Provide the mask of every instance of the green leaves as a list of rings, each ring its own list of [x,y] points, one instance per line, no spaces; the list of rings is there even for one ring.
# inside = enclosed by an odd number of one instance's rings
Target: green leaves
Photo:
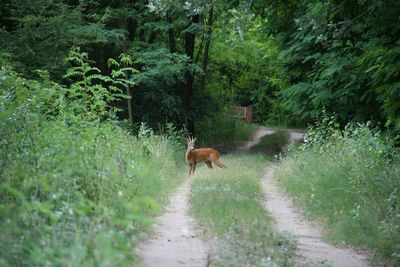
[[[399,118],[400,110],[400,83],[398,82],[400,78],[400,64],[398,59],[400,58],[400,41],[397,41],[395,45],[390,49],[385,49],[385,40],[381,39],[382,40],[375,40],[372,46],[370,46],[358,61],[358,66],[371,78],[367,80],[369,85],[379,96],[379,98],[383,103],[383,110],[387,117],[386,124],[388,126],[394,126],[398,129],[400,129],[400,116]]]
[[[83,113],[95,119],[108,115],[112,115],[117,109],[109,104],[113,101],[123,98],[129,97],[124,95],[122,90],[129,86],[135,85],[133,74],[139,72],[131,67],[132,61],[130,56],[122,54],[119,61],[112,59],[108,59],[108,65],[113,68],[111,76],[103,75],[99,69],[90,65],[87,53],[82,53],[79,48],[75,48],[70,51],[67,61],[78,66],[69,67],[64,78],[72,79],[72,84],[67,90],[67,95],[74,103],[76,115],[83,115]]]
[[[398,35],[392,33],[400,31],[392,16],[393,12],[399,12],[400,8],[396,1],[386,1],[383,5],[378,5],[373,1],[368,0],[347,5],[318,1],[314,3],[298,2],[292,2],[293,6],[281,11],[280,19],[272,24],[288,24],[277,36],[281,42],[283,50],[279,55],[287,68],[291,86],[284,90],[282,95],[285,106],[290,112],[300,115],[304,120],[315,120],[324,106],[328,112],[336,113],[341,123],[351,120],[364,121],[371,119],[384,122],[389,126],[396,126],[399,112],[397,104],[399,99],[396,93],[400,67],[398,63],[399,49]],[[293,20],[294,16],[294,24],[287,19]]]
[[[270,121],[275,124],[278,117],[284,116],[275,103],[279,93],[286,85],[286,74],[284,70],[282,62],[278,59],[280,49],[276,40],[258,32],[258,28],[263,22],[257,19],[253,21],[247,21],[248,32],[244,32],[244,40],[241,40],[234,28],[234,24],[230,30],[227,26],[216,29],[216,35],[226,34],[229,40],[220,39],[216,39],[212,49],[210,64],[210,70],[207,76],[207,89],[214,94],[227,100],[245,106],[251,106],[255,114],[255,120],[262,122]]]
[[[107,114],[101,114],[103,106],[108,104],[114,92],[110,92],[114,78],[102,75],[89,64],[84,54],[76,50],[71,55],[71,62],[76,64],[67,77],[74,80],[69,87],[49,81],[46,72],[41,73],[44,80],[33,80],[24,79],[4,65],[0,70],[0,229],[1,258],[0,265],[11,266],[55,266],[106,266],[110,265],[129,266],[138,262],[137,256],[131,251],[152,221],[151,217],[160,210],[160,203],[181,180],[179,165],[183,148],[179,142],[186,133],[179,132],[171,125],[167,125],[165,135],[144,134],[137,138],[118,126],[119,122],[114,121],[106,107]],[[129,66],[125,66],[123,71],[128,71]]]

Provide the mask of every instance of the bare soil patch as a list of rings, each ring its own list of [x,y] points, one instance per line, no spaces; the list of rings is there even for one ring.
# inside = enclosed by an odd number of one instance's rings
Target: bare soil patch
[[[192,218],[187,214],[188,208],[188,197],[191,180],[187,179],[171,197],[166,212],[157,218],[158,223],[154,226],[154,235],[144,243],[138,247],[137,251],[143,260],[144,266],[149,267],[164,267],[187,266],[200,267],[207,266],[208,262],[208,245],[201,237],[201,230]]]

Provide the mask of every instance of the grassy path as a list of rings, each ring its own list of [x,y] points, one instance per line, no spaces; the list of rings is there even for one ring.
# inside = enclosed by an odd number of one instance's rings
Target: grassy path
[[[203,225],[210,244],[209,261],[210,266],[291,266],[295,264],[293,259],[295,244],[283,235],[278,234],[274,231],[272,218],[263,208],[260,200],[263,196],[260,180],[266,161],[266,157],[260,154],[248,153],[249,149],[258,142],[261,132],[257,132],[252,139],[238,148],[235,152],[221,156],[221,160],[229,169],[215,169],[211,171],[201,165],[194,176],[190,196],[190,213]]]
[[[144,266],[260,266],[278,266],[321,265],[358,267],[367,266],[366,257],[350,249],[337,248],[324,242],[320,230],[311,222],[306,220],[293,206],[291,201],[280,192],[275,184],[274,177],[276,166],[275,162],[268,162],[265,167],[265,157],[255,154],[248,153],[254,145],[258,143],[262,136],[274,133],[275,129],[261,128],[250,141],[237,149],[237,153],[221,156],[228,169],[215,169],[211,171],[201,164],[194,176],[184,182],[172,196],[166,212],[158,218],[154,236],[138,248],[138,253],[142,257]],[[302,138],[303,133],[291,131],[290,139],[291,143]],[[204,232],[207,239],[206,243],[201,236]],[[200,228],[193,218],[200,222],[202,227]]]
[[[259,200],[263,197],[263,194],[259,179],[262,174],[265,163],[265,156],[234,153],[222,158],[223,163],[228,166],[228,170],[222,169],[208,170],[205,166],[200,167],[193,180],[190,198],[190,213],[203,225],[210,244],[210,266],[293,266],[293,253],[295,244],[288,239],[274,231],[272,218],[263,208]]]

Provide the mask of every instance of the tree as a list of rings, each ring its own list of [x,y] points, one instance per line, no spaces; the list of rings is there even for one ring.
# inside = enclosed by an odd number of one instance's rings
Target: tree
[[[400,10],[400,2],[395,0],[383,1],[349,1],[315,1],[311,3],[307,1],[288,1],[284,4],[277,1],[266,1],[260,14],[267,18],[266,29],[278,38],[283,49],[281,56],[286,66],[291,85],[282,94],[283,105],[290,111],[306,120],[316,119],[324,107],[328,112],[336,114],[343,126],[348,120],[365,121],[371,119],[399,129],[399,85],[400,73],[394,70],[400,69],[398,63],[399,49],[400,25],[397,21],[397,15]]]

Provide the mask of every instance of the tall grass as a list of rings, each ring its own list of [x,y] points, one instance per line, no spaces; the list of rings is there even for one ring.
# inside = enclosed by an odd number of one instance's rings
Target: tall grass
[[[191,205],[190,211],[206,228],[208,237],[215,241],[211,254],[211,266],[292,266],[292,259],[294,244],[287,239],[274,233],[271,228],[271,218],[261,206],[257,200],[263,196],[259,181],[265,162],[265,158],[259,155],[228,155],[221,159],[228,168],[211,171],[205,168],[200,168],[196,174],[192,185],[190,201]]]
[[[345,243],[367,248],[373,249],[379,258],[391,265],[400,265],[400,157],[399,150],[393,147],[391,141],[376,131],[370,129],[367,125],[355,126],[349,126],[344,133],[344,137],[332,128],[333,122],[328,126],[320,125],[319,129],[313,130],[307,144],[302,149],[295,151],[288,157],[283,159],[277,175],[280,182],[287,192],[295,198],[297,203],[305,208],[309,216],[319,219],[327,226],[329,237],[332,241],[339,243]]]
[[[91,114],[76,113],[76,105],[82,105],[78,100],[69,102],[64,88],[52,83],[42,83],[25,80],[11,73],[1,72],[0,83],[0,251],[0,266],[132,266],[138,259],[133,250],[144,230],[150,226],[152,216],[160,210],[161,203],[172,189],[181,181],[182,144],[177,143],[178,137],[171,135],[157,136],[150,130],[142,127],[139,136],[133,136],[121,128],[115,121]]]
[[[179,164],[175,156],[179,146],[167,138],[158,136],[132,137],[112,123],[103,123],[97,126],[86,126],[74,130],[58,122],[43,123],[33,132],[34,137],[26,139],[26,147],[19,147],[20,151],[9,152],[2,174],[0,188],[1,208],[0,265],[23,266],[130,266],[136,257],[132,249],[144,230],[150,225],[152,215],[160,209],[160,203],[170,191],[182,178]]]
[[[252,135],[254,134],[258,127],[257,125],[253,124],[247,124],[241,120],[229,117],[226,113],[219,113],[213,117],[205,119],[196,123],[195,127],[196,131],[196,137],[198,138],[199,146],[211,146],[223,151],[230,149],[239,143],[244,140],[249,140]]]

